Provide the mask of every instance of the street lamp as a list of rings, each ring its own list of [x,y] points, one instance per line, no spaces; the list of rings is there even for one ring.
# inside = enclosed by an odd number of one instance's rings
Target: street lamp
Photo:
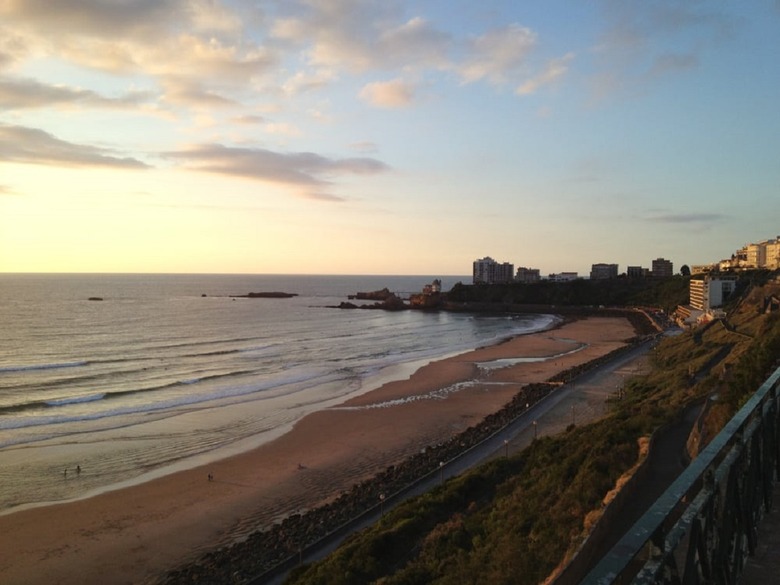
[[[532,422],[533,426],[534,436],[534,440],[537,439],[537,421],[535,420]]]
[[[443,484],[443,478],[444,462],[439,461],[440,475],[440,483]]]
[[[505,457],[508,458],[508,452],[509,442],[506,438],[504,441],[505,451]]]
[[[380,503],[380,516],[384,516],[384,507],[385,495],[386,494],[382,493],[379,495]]]

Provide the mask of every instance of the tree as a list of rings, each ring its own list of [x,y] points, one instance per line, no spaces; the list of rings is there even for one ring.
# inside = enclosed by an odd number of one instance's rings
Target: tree
[[[683,276],[690,276],[691,272],[689,266],[687,265],[682,265],[680,269],[680,274]]]

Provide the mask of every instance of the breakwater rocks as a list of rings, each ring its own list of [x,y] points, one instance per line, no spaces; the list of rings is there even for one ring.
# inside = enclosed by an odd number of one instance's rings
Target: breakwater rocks
[[[599,358],[557,374],[547,383],[530,384],[524,387],[499,411],[486,417],[480,424],[469,428],[444,443],[434,445],[396,465],[391,466],[371,479],[361,482],[332,502],[302,514],[293,514],[274,526],[251,534],[246,540],[207,554],[198,561],[168,574],[163,582],[167,585],[202,583],[224,585],[266,581],[261,577],[281,565],[290,568],[294,567],[301,555],[325,538],[337,532],[346,532],[351,522],[368,512],[376,509],[383,497],[389,502],[395,494],[403,492],[425,477],[438,470],[441,461],[449,461],[502,429],[529,408],[553,392],[561,382],[573,380],[580,374],[599,366],[635,347],[646,339],[638,336],[631,344]]]

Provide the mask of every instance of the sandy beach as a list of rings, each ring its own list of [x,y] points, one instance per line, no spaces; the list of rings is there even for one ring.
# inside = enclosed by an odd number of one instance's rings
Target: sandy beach
[[[627,319],[593,317],[567,323],[556,329],[517,337],[509,341],[428,364],[406,380],[391,382],[336,407],[305,416],[289,433],[252,451],[202,467],[179,472],[132,487],[112,491],[87,499],[0,515],[0,582],[8,584],[152,583],[169,570],[292,513],[310,509],[348,490],[352,485],[425,448],[449,438],[501,408],[525,384],[545,381],[557,372],[588,361],[616,349],[635,333]],[[479,366],[494,360],[552,357],[548,360],[515,363],[496,370]]]

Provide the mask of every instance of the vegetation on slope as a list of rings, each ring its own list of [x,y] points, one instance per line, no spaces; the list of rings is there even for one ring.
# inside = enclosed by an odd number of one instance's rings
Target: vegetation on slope
[[[600,508],[607,493],[638,458],[638,441],[679,415],[682,408],[703,397],[717,395],[721,398],[708,415],[711,432],[724,423],[777,365],[780,354],[780,317],[762,312],[763,298],[778,286],[743,291],[726,321],[664,340],[654,351],[652,373],[627,381],[625,399],[614,403],[609,417],[582,428],[571,427],[561,436],[536,440],[528,449],[513,457],[492,462],[394,510],[378,524],[352,538],[323,562],[293,572],[290,583],[319,584],[381,583],[387,585],[434,583],[493,583],[534,584],[543,581],[585,535],[586,515]]]
[[[670,312],[679,305],[687,302],[690,277],[676,276],[667,278],[632,279],[626,278],[595,280],[577,280],[570,282],[559,282],[544,281],[528,284],[521,283],[480,285],[456,284],[447,294],[447,301],[452,304],[471,303],[506,305],[607,306],[633,306],[652,305]]]

